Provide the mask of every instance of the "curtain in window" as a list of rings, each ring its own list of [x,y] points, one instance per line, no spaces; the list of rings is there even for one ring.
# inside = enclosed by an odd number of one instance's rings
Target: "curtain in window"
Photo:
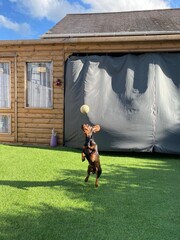
[[[9,108],[10,106],[10,78],[9,63],[0,63],[0,108]]]
[[[52,107],[52,91],[51,72],[51,63],[28,63],[27,66],[27,107],[42,108],[48,108]]]
[[[10,116],[8,115],[0,115],[0,133],[9,133],[10,131]]]

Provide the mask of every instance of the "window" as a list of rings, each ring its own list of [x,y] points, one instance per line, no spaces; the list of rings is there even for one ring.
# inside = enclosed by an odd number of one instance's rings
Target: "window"
[[[26,107],[39,108],[51,108],[52,106],[52,67],[50,62],[42,62],[40,63],[27,63],[27,78]]]
[[[0,133],[10,133],[10,123],[11,119],[10,121],[10,115],[0,115]]]
[[[9,70],[10,68],[9,63],[5,62],[0,62],[0,108],[10,108],[10,70]]]

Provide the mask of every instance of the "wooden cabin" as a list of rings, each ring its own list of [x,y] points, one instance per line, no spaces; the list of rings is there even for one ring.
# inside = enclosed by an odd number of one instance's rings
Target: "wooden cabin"
[[[64,140],[64,110],[65,106],[64,101],[64,72],[67,58],[73,54],[105,54],[161,52],[180,52],[180,9],[170,9],[166,10],[142,11],[131,12],[88,14],[72,14],[68,15],[63,19],[53,28],[42,36],[40,40],[26,40],[0,41],[0,143],[6,143],[48,145],[50,140],[53,127],[57,133],[59,145],[63,145]]]

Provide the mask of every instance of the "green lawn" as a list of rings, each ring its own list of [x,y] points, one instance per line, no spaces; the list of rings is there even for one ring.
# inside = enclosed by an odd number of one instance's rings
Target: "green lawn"
[[[101,163],[103,171],[99,183],[99,188],[94,187],[95,175],[91,176],[88,183],[84,183],[87,167],[87,162],[81,162],[81,151],[64,148],[47,148],[27,147],[0,145],[0,240],[103,240],[180,240],[180,156],[143,154],[123,154],[101,153]]]

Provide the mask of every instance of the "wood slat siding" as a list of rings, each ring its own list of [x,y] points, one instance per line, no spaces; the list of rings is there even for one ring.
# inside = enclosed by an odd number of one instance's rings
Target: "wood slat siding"
[[[131,38],[126,37],[118,38],[96,38],[68,39],[44,41],[45,40],[23,41],[0,41],[0,61],[10,61],[11,65],[11,109],[0,109],[0,114],[11,114],[11,134],[0,134],[0,142],[9,142],[29,144],[42,144],[49,145],[50,141],[52,128],[54,128],[58,136],[58,142],[61,146],[63,143],[63,132],[64,128],[63,123],[64,115],[64,84],[61,87],[55,86],[56,79],[60,79],[64,83],[64,67],[65,61],[72,53],[106,53],[151,52],[174,51],[180,51],[180,37],[176,36],[168,36],[166,40],[164,36],[149,36],[151,37],[144,36]],[[25,80],[26,62],[33,62],[36,61],[52,61],[53,65],[53,109],[43,109],[25,108]]]
[[[79,52],[79,53],[83,52],[87,53],[98,52],[106,53],[110,52],[114,53],[121,52],[152,52],[173,51],[179,51],[180,49],[180,40],[176,41],[166,41],[160,42],[162,41],[152,42],[142,42],[144,41],[138,42],[127,42],[99,43],[93,43],[89,44],[85,43],[71,44],[65,46],[65,58],[67,58],[71,53],[75,52]]]
[[[56,81],[59,77],[63,82],[64,76],[64,49],[62,44],[53,44],[45,45],[41,44],[29,45],[18,44],[12,45],[11,44],[6,46],[0,46],[0,60],[7,60],[11,61],[11,81],[11,109],[0,109],[0,113],[4,113],[11,114],[11,118],[12,130],[10,134],[0,134],[0,142],[14,142],[28,144],[44,144],[49,145],[51,136],[52,129],[54,128],[57,133],[58,137],[58,143],[62,145],[63,137],[63,122],[64,90],[64,86],[59,87],[54,85]],[[43,109],[25,108],[25,86],[26,78],[25,80],[26,64],[28,62],[35,62],[38,61],[51,61],[53,65],[53,104],[54,104],[52,109]],[[15,73],[14,64],[15,58],[2,57],[4,52],[4,56],[8,53],[13,53],[16,57],[16,64],[17,68],[16,70],[17,82],[17,113],[15,110]],[[15,122],[17,125],[17,135],[15,138]]]

